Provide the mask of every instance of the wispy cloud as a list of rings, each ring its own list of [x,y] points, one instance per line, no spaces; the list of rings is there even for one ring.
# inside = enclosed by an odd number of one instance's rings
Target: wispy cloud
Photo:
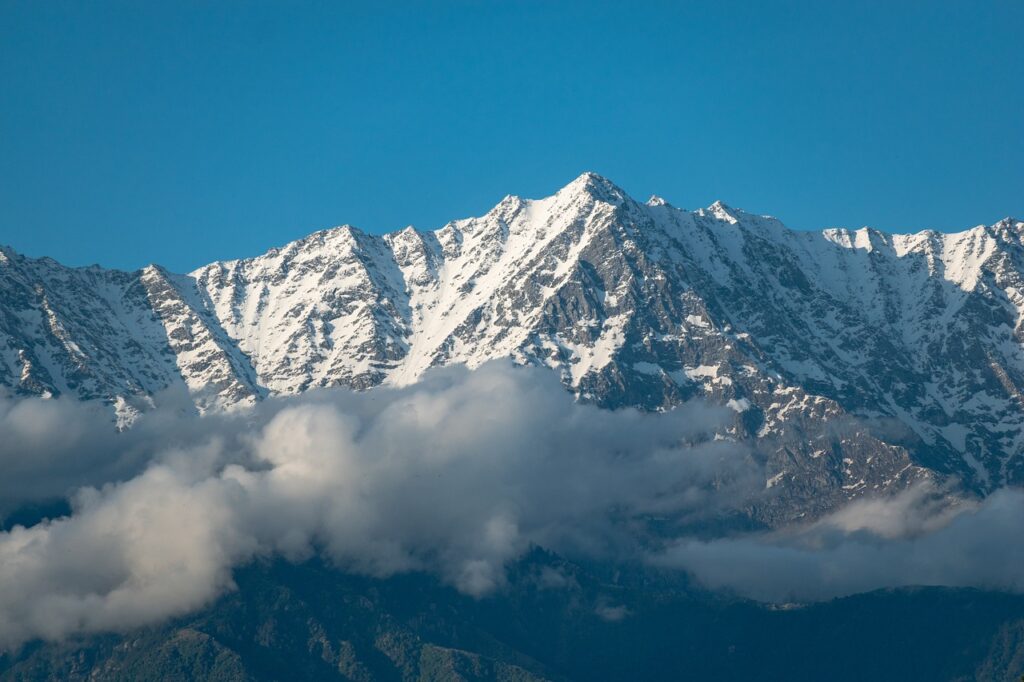
[[[1024,491],[1009,488],[997,491],[981,503],[953,503],[932,485],[924,482],[892,498],[859,500],[812,524],[770,532],[709,540],[682,539],[652,559],[657,563],[687,570],[712,589],[726,589],[754,599],[778,602],[819,600],[884,588],[913,585],[968,586],[1018,592],[1024,591]]]

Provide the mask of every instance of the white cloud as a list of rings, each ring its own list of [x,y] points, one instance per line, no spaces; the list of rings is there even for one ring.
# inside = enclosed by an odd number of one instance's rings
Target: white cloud
[[[914,585],[967,586],[1017,592],[1024,591],[1024,490],[1001,489],[979,504],[952,504],[929,484],[921,484],[890,499],[856,501],[813,524],[771,532],[708,540],[683,539],[653,558],[654,563],[686,569],[711,589],[725,589],[755,599],[779,602],[820,600],[884,588]]]
[[[343,569],[381,576],[409,570],[431,571],[470,595],[484,595],[503,585],[505,564],[534,545],[607,557],[638,552],[633,533],[648,515],[696,518],[719,513],[757,487],[763,476],[740,445],[710,440],[711,432],[725,420],[724,411],[694,404],[660,416],[625,410],[610,412],[576,404],[549,373],[498,363],[473,371],[444,369],[417,386],[358,394],[333,390],[291,400],[273,401],[246,415],[202,418],[180,414],[147,416],[109,452],[114,461],[143,442],[162,446],[127,479],[81,489],[73,496],[73,515],[0,534],[0,646],[14,646],[33,637],[56,638],[72,633],[129,628],[200,607],[231,586],[231,569],[257,556],[275,554],[299,560],[319,550]],[[103,427],[81,429],[74,438],[84,451],[98,452],[113,442]],[[81,473],[69,446],[63,444],[48,464],[70,480]]]
[[[717,539],[665,539],[667,518],[688,529],[746,508],[764,490],[764,473],[744,445],[712,438],[732,412],[697,402],[662,415],[577,405],[550,372],[496,363],[475,370],[441,369],[416,386],[359,393],[320,390],[297,398],[268,401],[243,414],[196,417],[176,403],[143,416],[128,433],[114,434],[109,414],[78,403],[0,400],[0,424],[10,436],[0,446],[0,511],[71,492],[72,515],[0,533],[0,650],[37,638],[55,639],[77,633],[126,629],[192,611],[232,588],[232,569],[263,555],[301,560],[319,553],[344,570],[379,576],[414,570],[431,572],[466,593],[481,596],[503,588],[506,564],[536,545],[567,555],[613,561],[646,557],[656,564],[688,570],[707,586],[771,601],[814,600],[884,587],[913,584],[962,585],[1024,591],[1024,491],[1000,490],[981,504],[952,506],[942,491],[921,485],[891,499],[858,501],[810,525]],[[540,588],[566,587],[572,580],[551,570],[537,578]],[[631,615],[616,604],[606,604],[598,615],[611,621]]]

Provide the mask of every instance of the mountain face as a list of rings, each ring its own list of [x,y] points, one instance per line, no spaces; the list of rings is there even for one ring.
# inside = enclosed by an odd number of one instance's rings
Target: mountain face
[[[1024,484],[1024,223],[1009,219],[957,233],[885,234],[871,229],[794,232],[773,218],[752,215],[720,203],[689,213],[656,198],[640,204],[607,180],[588,172],[543,201],[508,196],[483,217],[455,221],[432,233],[407,229],[378,237],[348,226],[322,231],[255,258],[214,263],[182,276],[153,265],[131,274],[93,267],[74,269],[0,249],[0,383],[18,394],[104,399],[125,426],[163,390],[187,391],[199,412],[237,408],[271,396],[328,386],[371,387],[414,383],[429,367],[458,363],[475,366],[497,357],[551,368],[579,398],[612,408],[664,409],[696,397],[733,409],[734,423],[726,437],[752,439],[767,463],[766,487],[780,491],[756,515],[769,524],[819,513],[851,498],[900,488],[921,477],[955,480],[967,491],[983,493],[1003,484]]]

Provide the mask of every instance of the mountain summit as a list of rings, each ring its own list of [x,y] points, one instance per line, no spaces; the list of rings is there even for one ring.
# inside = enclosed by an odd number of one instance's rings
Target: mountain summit
[[[153,266],[131,273],[92,267],[74,269],[0,249],[0,383],[18,394],[98,399],[109,403],[125,426],[165,389],[186,391],[199,411],[230,409],[277,395],[334,385],[365,389],[384,384],[409,384],[433,366],[464,363],[472,367],[497,357],[550,368],[579,399],[605,406],[661,410],[697,397],[720,404],[734,413],[734,426],[721,437],[751,439],[767,464],[766,486],[780,492],[760,515],[769,523],[820,512],[850,498],[896,489],[924,476],[951,480],[979,494],[1003,484],[1024,482],[1024,279],[1024,224],[1010,219],[958,233],[885,234],[871,229],[794,232],[774,218],[755,216],[717,202],[694,213],[675,208],[660,198],[640,204],[599,174],[585,173],[555,194],[539,201],[508,196],[485,215],[451,222],[435,231],[404,230],[377,237],[347,226],[321,231],[255,258],[212,263],[184,276]]]

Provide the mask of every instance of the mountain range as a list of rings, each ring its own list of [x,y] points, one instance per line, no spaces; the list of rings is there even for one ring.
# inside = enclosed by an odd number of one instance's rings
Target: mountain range
[[[482,217],[456,220],[432,232],[410,228],[377,236],[346,226],[323,230],[257,257],[212,263],[183,275],[153,264],[132,273],[93,266],[75,269],[0,247],[0,384],[16,395],[64,396],[105,402],[122,429],[168,392],[186,393],[198,412],[235,410],[272,396],[338,386],[361,390],[414,383],[431,367],[501,359],[550,368],[579,399],[609,408],[667,409],[696,398],[728,408],[733,423],[720,437],[751,441],[766,465],[765,487],[779,491],[753,513],[768,526],[819,514],[851,499],[900,489],[927,478],[974,496],[1024,480],[1024,223],[1010,218],[955,233],[886,234],[870,228],[793,231],[774,218],[747,213],[718,202],[697,211],[680,210],[657,196],[640,203],[604,177],[587,172],[551,196],[537,201],[509,195]]]

